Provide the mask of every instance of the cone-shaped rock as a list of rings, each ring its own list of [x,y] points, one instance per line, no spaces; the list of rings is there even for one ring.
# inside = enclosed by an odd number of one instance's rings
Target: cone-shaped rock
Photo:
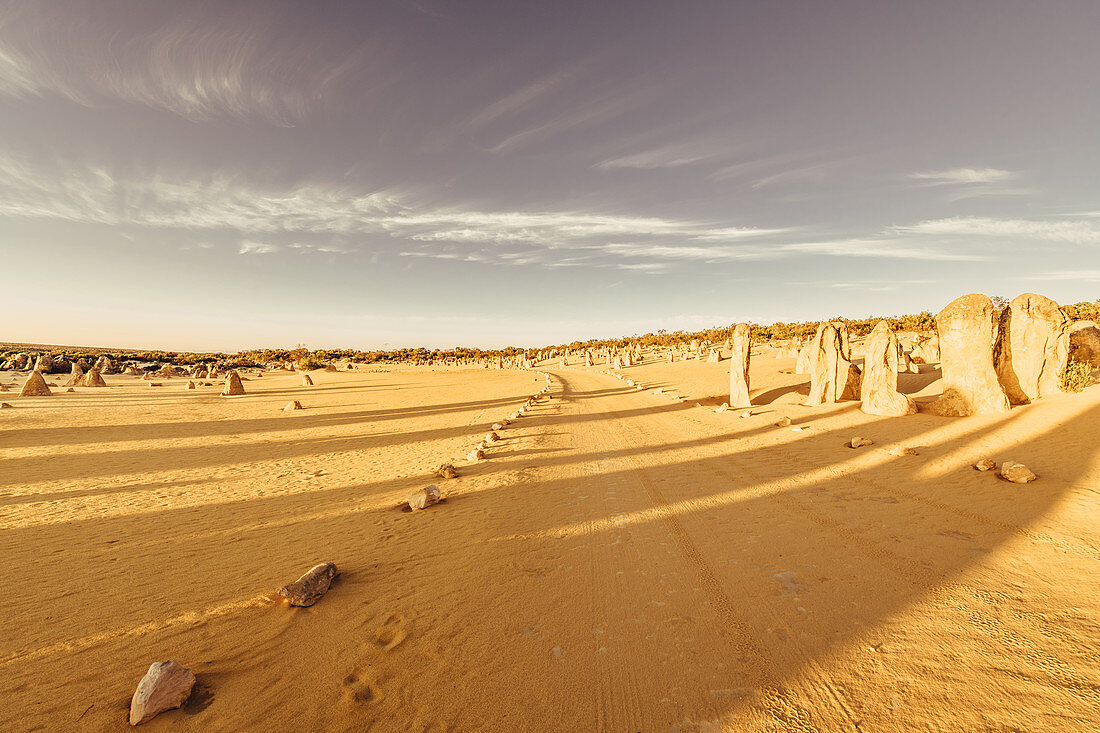
[[[230,370],[227,376],[222,394],[224,396],[245,395],[245,391],[239,375],[236,370]]]
[[[72,364],[70,377],[64,386],[68,387],[79,386],[82,382],[84,375],[84,373],[80,366],[79,362],[75,362]]]
[[[897,391],[897,380],[899,361],[899,350],[896,336],[884,319],[876,324],[870,335],[866,344],[866,352],[861,379],[861,410],[867,414],[887,416],[900,416],[916,413],[916,403],[908,396]]]
[[[730,390],[729,405],[733,407],[745,407],[751,404],[749,389],[749,369],[751,346],[751,330],[749,324],[742,323],[735,325],[730,342],[731,355],[730,368]]]
[[[1068,359],[1070,322],[1055,301],[1037,294],[1027,293],[1015,297],[1002,312],[993,354],[994,363],[999,381],[1012,404],[1026,404],[1033,400],[1061,392],[1060,379]]]
[[[107,385],[101,376],[98,368],[94,367],[85,374],[82,382],[82,386],[89,387],[107,387]]]
[[[945,416],[961,416],[1002,413],[1009,410],[1009,402],[997,378],[992,356],[995,328],[992,302],[986,295],[970,294],[960,297],[948,304],[936,317],[944,391],[940,398],[927,408],[930,413]]]
[[[301,382],[302,386],[313,386],[314,383],[309,374],[303,374]]]
[[[20,396],[51,396],[52,392],[39,371],[34,369],[28,377],[20,392]]]

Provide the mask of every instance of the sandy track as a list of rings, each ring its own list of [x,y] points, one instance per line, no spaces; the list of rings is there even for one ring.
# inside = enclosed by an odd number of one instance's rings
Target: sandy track
[[[20,435],[5,414],[2,460],[20,471],[1,476],[6,558],[42,577],[16,595],[14,634],[0,649],[7,707],[0,714],[3,729],[120,729],[131,688],[151,659],[176,658],[197,671],[200,688],[183,710],[155,719],[150,729],[239,730],[275,720],[328,730],[1090,730],[1100,725],[1096,489],[1097,391],[1057,398],[996,419],[871,418],[846,407],[813,410],[790,404],[762,405],[750,419],[634,390],[595,370],[549,368],[557,377],[553,399],[508,428],[490,460],[464,470],[444,504],[414,515],[392,509],[436,456],[455,457],[536,385],[530,374],[461,372],[342,375],[316,425],[280,433],[263,416],[219,429],[209,413],[189,424],[160,420],[154,433],[113,413],[112,440],[64,441],[81,432],[44,423]],[[270,590],[320,559],[332,559],[345,571],[331,593],[312,609],[290,610],[269,599]],[[686,363],[623,370],[709,402],[722,369]],[[1043,480],[1022,488],[970,470],[968,463],[985,454],[1025,461]],[[72,475],[86,443],[96,447],[88,478]],[[879,449],[893,443],[918,447],[920,457],[893,457]],[[842,446],[854,433],[874,438],[876,446],[855,451]],[[760,389],[780,395],[791,378],[779,375]],[[790,415],[802,432],[773,427],[779,415]],[[178,493],[152,489],[170,479],[181,482]],[[202,450],[239,440],[211,459]]]

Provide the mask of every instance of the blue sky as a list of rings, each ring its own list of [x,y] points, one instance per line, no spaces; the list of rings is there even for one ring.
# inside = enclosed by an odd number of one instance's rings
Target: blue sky
[[[354,347],[537,344],[677,328],[936,310],[965,291],[1005,295],[1034,290],[1064,302],[1097,299],[1100,237],[1100,101],[1094,77],[1100,65],[1100,4],[1093,2],[550,2],[42,2],[0,2],[0,247],[9,302],[19,304],[1,340],[231,351],[258,346]]]

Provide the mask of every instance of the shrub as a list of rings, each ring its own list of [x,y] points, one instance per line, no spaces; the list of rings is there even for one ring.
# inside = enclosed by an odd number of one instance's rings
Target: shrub
[[[1093,384],[1092,370],[1090,364],[1082,362],[1071,361],[1066,364],[1061,376],[1061,386],[1064,390],[1072,392],[1078,392]]]

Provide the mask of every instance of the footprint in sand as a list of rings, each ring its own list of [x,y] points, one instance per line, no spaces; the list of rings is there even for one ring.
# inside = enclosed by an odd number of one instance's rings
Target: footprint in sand
[[[363,674],[361,670],[355,669],[343,679],[344,697],[347,702],[359,706],[365,706],[382,698],[381,690],[377,683],[372,679]]]
[[[407,627],[408,625],[404,616],[397,614],[390,614],[376,631],[373,642],[376,647],[385,653],[391,651],[403,642],[408,636]]]

